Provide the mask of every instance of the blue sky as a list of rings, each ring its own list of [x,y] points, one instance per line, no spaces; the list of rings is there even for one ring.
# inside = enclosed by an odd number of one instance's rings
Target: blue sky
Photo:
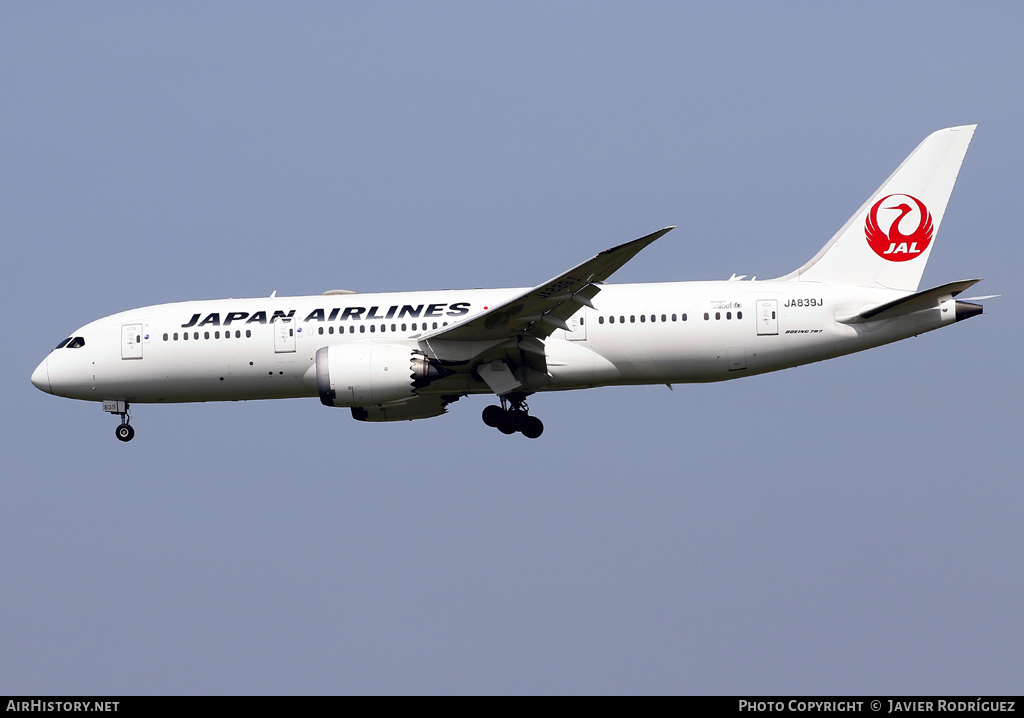
[[[0,521],[0,694],[259,693],[724,693],[1019,694],[1024,660],[1021,409],[1019,287],[1024,10],[1011,3],[264,3],[5,3],[0,9],[0,273],[6,317]],[[99,406],[45,396],[28,383],[33,368],[58,341],[89,320],[139,305],[230,296],[534,285],[609,247],[674,223],[680,226],[617,273],[617,282],[781,276],[806,261],[931,130],[979,123],[924,278],[926,286],[983,275],[976,293],[1000,293],[980,319],[833,362],[718,385],[603,389],[533,397],[547,430],[539,441],[503,436],[481,424],[482,397],[463,399],[437,420],[367,426],[311,400],[135,407],[136,441],[122,446]]]

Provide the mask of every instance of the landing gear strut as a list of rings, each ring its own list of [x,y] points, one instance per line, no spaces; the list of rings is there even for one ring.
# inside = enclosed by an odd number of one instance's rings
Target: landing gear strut
[[[130,426],[130,422],[129,403],[123,402],[123,411],[116,411],[108,413],[117,413],[120,417],[121,421],[120,425],[116,428],[115,434],[118,440],[125,442],[131,441],[135,437],[135,432],[134,428]],[[121,408],[119,405],[115,408]]]
[[[489,405],[483,410],[482,417],[485,424],[498,430],[504,434],[509,435],[519,432],[528,438],[538,438],[543,432],[543,424],[539,418],[529,415],[529,409],[525,402],[526,394],[513,393],[500,397],[501,406]]]

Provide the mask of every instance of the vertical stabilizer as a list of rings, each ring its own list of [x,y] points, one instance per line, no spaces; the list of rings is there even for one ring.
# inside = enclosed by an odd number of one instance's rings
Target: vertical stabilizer
[[[940,130],[928,136],[818,253],[815,257],[798,270],[780,279],[916,291],[928,260],[951,193],[976,125],[967,125]]]

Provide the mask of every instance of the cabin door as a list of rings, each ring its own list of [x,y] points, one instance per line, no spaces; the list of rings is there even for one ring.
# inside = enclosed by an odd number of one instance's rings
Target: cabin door
[[[566,338],[573,341],[583,341],[587,339],[586,315],[588,314],[585,308],[581,308],[576,314],[569,318],[566,322],[569,328],[565,333]]]
[[[274,322],[275,353],[281,353],[296,352],[295,324],[291,318],[284,318],[278,317]]]
[[[143,324],[126,324],[122,326],[121,350],[122,354],[122,359],[143,359]]]
[[[778,335],[778,304],[777,300],[759,300],[757,303],[757,335]]]

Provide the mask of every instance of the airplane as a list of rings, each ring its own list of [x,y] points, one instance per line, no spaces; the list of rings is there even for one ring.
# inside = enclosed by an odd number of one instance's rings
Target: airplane
[[[474,393],[498,397],[483,410],[483,422],[503,433],[539,438],[544,424],[530,412],[525,399],[537,393],[618,385],[664,385],[730,380],[829,359],[915,336],[983,313],[982,298],[955,299],[981,279],[960,280],[921,291],[917,290],[976,124],[945,128],[929,135],[810,261],[789,274],[774,279],[622,284],[605,283],[615,271],[674,227],[613,247],[535,287],[362,294],[339,289],[308,296],[212,300],[155,305],[118,313],[86,324],[64,340],[35,368],[30,381],[44,393],[102,403],[103,411],[121,417],[115,436],[125,443],[134,437],[129,408],[136,404],[318,397],[325,406],[349,408],[355,420],[381,423],[443,416],[452,402]]]

